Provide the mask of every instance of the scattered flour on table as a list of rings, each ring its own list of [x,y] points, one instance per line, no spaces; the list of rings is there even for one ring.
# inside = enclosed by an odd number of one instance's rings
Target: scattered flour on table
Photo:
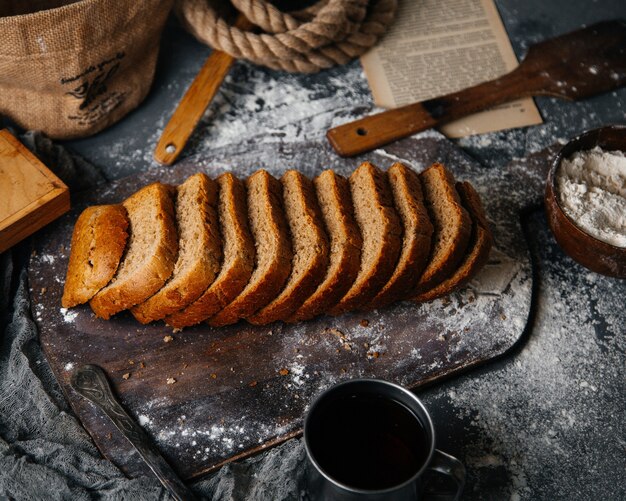
[[[456,410],[456,426],[467,423],[462,456],[469,471],[481,478],[509,476],[502,499],[531,499],[541,484],[541,478],[546,479],[560,471],[568,470],[564,477],[583,470],[598,479],[598,493],[619,482],[605,465],[624,456],[625,445],[614,438],[626,436],[626,425],[622,416],[607,413],[602,401],[622,402],[622,408],[626,408],[626,385],[607,385],[606,381],[626,381],[624,319],[622,300],[616,292],[623,288],[619,281],[584,271],[565,257],[553,259],[551,246],[540,248],[545,266],[534,327],[522,350],[508,358],[497,367],[450,383],[445,393]],[[580,439],[588,436],[588,443],[605,451],[606,463],[598,465],[597,454],[580,455]],[[556,483],[552,494],[558,491],[563,499],[576,497],[569,487]],[[545,242],[550,238],[547,228],[543,228],[538,242]],[[480,499],[481,486],[477,485],[469,498]],[[543,492],[545,499],[551,499],[551,492]],[[579,290],[588,290],[589,294],[580,294]]]
[[[72,323],[76,319],[78,315],[78,311],[73,311],[66,308],[61,307],[59,310],[62,316],[65,323]]]
[[[581,229],[588,234],[604,242],[621,247],[626,247],[626,158],[622,152],[616,151],[607,152],[596,146],[593,150],[576,152],[569,158],[562,161],[556,174],[556,179],[559,204],[569,218]]]
[[[53,264],[55,261],[55,256],[50,254],[44,254],[40,256],[40,258],[44,263],[49,264]]]

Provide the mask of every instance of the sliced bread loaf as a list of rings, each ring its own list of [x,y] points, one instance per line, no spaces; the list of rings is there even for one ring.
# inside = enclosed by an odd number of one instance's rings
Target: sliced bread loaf
[[[419,175],[423,190],[425,203],[434,227],[433,239],[428,263],[416,287],[414,296],[434,287],[452,274],[465,254],[471,233],[471,220],[469,214],[463,207],[456,189],[453,175],[441,164],[435,163]]]
[[[219,187],[219,200],[218,204],[219,222],[223,243],[223,261],[221,269],[217,277],[198,299],[183,309],[166,317],[165,322],[172,327],[181,328],[194,325],[205,320],[219,311],[232,301],[242,291],[249,281],[254,265],[255,254],[254,241],[251,235],[247,219],[247,208],[245,187],[243,182],[230,173],[225,173],[218,177],[216,181]]]
[[[110,283],[102,289],[91,299],[90,304],[96,315],[106,319],[115,314],[142,302],[159,290],[171,275],[175,265],[178,249],[178,241],[174,215],[173,188],[159,183],[154,183],[143,188],[124,201],[123,205],[127,211],[130,224],[130,236],[125,253],[116,274]]]
[[[351,287],[339,302],[328,311],[333,315],[364,307],[382,288],[391,276],[396,266],[402,245],[402,228],[399,217],[393,205],[393,197],[386,177],[383,172],[369,162],[364,162],[352,174],[349,179],[355,215],[363,240],[359,273]]]
[[[464,206],[468,211],[472,220],[472,233],[467,251],[461,263],[451,276],[432,288],[416,296],[414,301],[429,301],[446,295],[468,283],[487,261],[492,244],[493,238],[479,196],[469,182],[455,184]]]
[[[316,193],[330,241],[329,266],[322,281],[315,290],[287,321],[293,322],[307,320],[325,312],[328,307],[337,303],[351,287],[359,272],[362,239],[354,216],[349,184],[348,180],[331,170],[327,170],[317,176],[314,182]]]
[[[329,245],[315,191],[312,181],[296,170],[289,170],[281,178],[283,193],[283,201],[291,238],[293,254],[291,273],[282,291],[267,305],[251,316],[247,317],[248,322],[257,325],[261,325],[288,318],[316,288],[323,278],[328,266]]]
[[[164,286],[148,299],[132,308],[131,312],[139,322],[144,324],[161,319],[170,314],[179,310],[198,298],[213,280],[219,271],[222,254],[222,248],[217,219],[217,184],[202,172],[191,176],[177,188],[175,209],[179,240],[179,250],[177,260],[172,274]]]
[[[401,163],[395,163],[387,170],[387,176],[393,195],[394,205],[401,218],[403,229],[403,235],[402,248],[398,262],[392,276],[382,289],[369,304],[369,308],[381,308],[408,296],[414,289],[427,262],[430,252],[431,240],[433,229],[423,199],[421,184],[416,173]]]
[[[71,242],[71,250],[62,299],[62,306],[68,308],[87,302],[101,289],[109,283],[115,274],[124,250],[128,236],[127,228],[129,224],[126,209],[121,205],[104,205],[88,207],[82,212],[75,224]]]
[[[291,271],[292,252],[288,229],[282,202],[282,188],[280,182],[264,170],[258,170],[246,180],[249,224],[255,241],[256,256],[255,267],[249,282],[241,293],[228,305],[207,321],[211,326],[221,326],[234,323],[241,319],[250,316],[273,300],[283,287]]]

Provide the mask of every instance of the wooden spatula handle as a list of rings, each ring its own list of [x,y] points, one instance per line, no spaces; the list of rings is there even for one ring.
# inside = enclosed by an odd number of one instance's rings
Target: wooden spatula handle
[[[327,138],[338,154],[345,157],[354,156],[416,133],[445,123],[511,100],[532,95],[532,89],[530,93],[521,85],[522,79],[518,71],[514,71],[499,78],[464,90],[429,100],[408,105],[376,114],[330,129],[327,133]]]
[[[154,159],[161,164],[170,165],[174,163],[182,151],[193,131],[209,105],[212,101],[235,60],[231,55],[217,50],[214,50],[207,59],[196,77],[188,89],[165,128],[155,148]],[[237,19],[235,25],[244,31],[250,29],[254,26],[241,14]]]

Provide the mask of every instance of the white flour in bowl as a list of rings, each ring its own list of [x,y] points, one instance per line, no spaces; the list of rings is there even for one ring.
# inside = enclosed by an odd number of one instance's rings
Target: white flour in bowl
[[[626,247],[626,157],[622,151],[605,151],[597,147],[591,150],[576,152],[569,158],[562,161],[556,174],[556,181],[559,204],[565,213],[577,226],[588,234],[604,242],[620,247]]]

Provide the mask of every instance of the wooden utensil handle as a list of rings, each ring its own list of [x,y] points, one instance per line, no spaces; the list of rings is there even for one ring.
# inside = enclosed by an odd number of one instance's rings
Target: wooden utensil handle
[[[161,164],[168,165],[173,164],[183,150],[187,142],[207,108],[212,101],[235,60],[232,56],[224,52],[214,50],[207,59],[199,72],[183,97],[170,120],[166,126],[155,148],[154,159]],[[241,14],[234,25],[243,30],[252,29],[253,25]]]
[[[352,156],[368,151],[413,134],[471,114],[499,104],[533,94],[524,88],[520,72],[516,69],[500,78],[440,97],[408,105],[376,114],[330,129],[327,133],[327,138],[338,154],[345,157]]]

